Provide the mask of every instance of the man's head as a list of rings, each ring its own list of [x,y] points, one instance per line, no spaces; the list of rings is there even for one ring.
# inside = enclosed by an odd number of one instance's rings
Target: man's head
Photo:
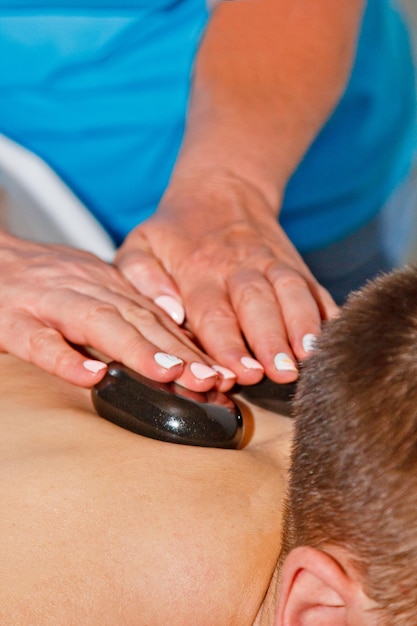
[[[339,318],[327,324],[318,342],[316,352],[306,364],[301,375],[295,404],[296,426],[284,538],[277,624],[289,626],[376,624],[380,626],[414,625],[416,621],[417,591],[417,269],[408,268],[381,277],[350,298]]]

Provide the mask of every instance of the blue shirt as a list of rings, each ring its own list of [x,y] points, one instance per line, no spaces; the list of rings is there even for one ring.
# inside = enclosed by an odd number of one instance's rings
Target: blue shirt
[[[46,0],[37,3],[30,0],[0,1],[0,131],[37,153],[50,164],[104,225],[117,243],[137,224],[153,213],[167,184],[181,143],[186,116],[193,60],[209,15],[204,0]],[[309,151],[287,188],[281,220],[288,233],[301,252],[316,249],[348,234],[373,216],[406,173],[413,157],[415,100],[410,45],[401,16],[390,0],[369,0],[352,77],[341,103]]]
[[[370,221],[377,213],[397,186],[406,176],[414,159],[417,145],[416,118],[417,107],[415,89],[413,61],[409,35],[395,0],[368,0],[361,31],[356,58],[349,83],[340,104],[310,149],[289,183],[284,200],[281,222],[289,236],[301,252],[310,252],[341,239]]]

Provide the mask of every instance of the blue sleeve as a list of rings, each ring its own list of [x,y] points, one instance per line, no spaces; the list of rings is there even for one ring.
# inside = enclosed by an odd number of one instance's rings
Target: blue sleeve
[[[408,172],[415,156],[416,144],[416,114],[415,73],[409,33],[401,13],[394,2],[383,0],[369,0],[364,17],[356,58],[350,80],[345,93],[334,113],[306,155],[287,187],[281,219],[283,226],[299,250],[305,252],[320,248],[346,236],[372,219]]]

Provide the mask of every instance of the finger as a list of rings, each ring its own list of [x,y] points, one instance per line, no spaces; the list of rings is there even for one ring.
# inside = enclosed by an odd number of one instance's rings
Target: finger
[[[313,281],[313,284],[309,283],[311,291],[319,307],[322,321],[327,321],[338,316],[340,313],[340,308],[335,302],[330,294],[324,287],[317,283],[317,281]]]
[[[209,390],[217,383],[219,378],[225,376],[211,367],[212,360],[193,344],[188,336],[168,319],[165,326],[161,324],[161,318],[148,309],[138,306],[133,302],[126,304],[122,302],[117,302],[118,308],[129,323],[142,335],[154,345],[161,346],[169,353],[178,355],[184,361],[184,367],[182,372],[175,380],[181,385],[200,392]],[[234,381],[219,383],[222,390],[230,388]]]
[[[183,324],[185,317],[185,313],[180,294],[174,282],[150,251],[141,247],[147,245],[143,238],[136,236],[121,247],[116,256],[115,263],[122,273],[138,291],[153,301],[171,317],[179,325]]]
[[[222,392],[226,392],[231,390],[237,381],[237,375],[230,369],[220,365],[216,364],[212,364],[211,366],[214,371],[218,374],[218,379],[216,383],[216,389]]]
[[[237,382],[246,385],[258,383],[262,378],[264,373],[262,365],[254,359],[247,347],[241,333],[239,323],[224,288],[217,282],[206,280],[204,287],[200,284],[192,286],[190,279],[187,285],[188,290],[184,297],[192,331],[198,338],[205,351],[221,366],[235,373]],[[223,380],[223,384],[227,384],[227,380]]]
[[[288,340],[296,359],[305,359],[314,349],[315,339],[321,331],[322,319],[322,303],[326,303],[324,309],[331,312],[336,306],[327,292],[319,287],[312,277],[310,281],[304,275],[278,265],[272,265],[267,272],[267,276],[274,289],[280,308],[283,322],[287,332]],[[323,297],[318,301],[319,294]]]
[[[190,333],[180,327],[156,305],[140,294],[129,294],[129,298],[122,293],[97,284],[83,282],[78,284],[76,293],[80,294],[91,301],[99,301],[105,304],[113,306],[124,320],[135,327],[138,332],[145,336],[148,341],[156,345],[164,344],[174,350],[178,348],[182,351],[181,358],[188,361],[200,360],[209,364],[209,359],[196,344]],[[54,316],[47,318],[55,323],[56,315],[55,304],[50,301],[51,296],[46,294],[44,298],[43,307],[38,310],[42,316],[49,316],[48,309],[54,310]],[[65,292],[59,302],[63,301],[67,296]],[[52,294],[52,299],[56,300],[56,295]]]
[[[280,307],[271,284],[260,272],[253,270],[241,269],[229,279],[229,290],[231,295],[232,303],[246,340],[257,360],[263,365],[266,375],[272,380],[278,383],[288,383],[294,381],[298,376],[297,361],[289,342],[285,321],[281,313]]]
[[[207,391],[217,383],[218,375],[202,357],[201,352],[197,349],[191,349],[192,344],[186,336],[180,338],[181,330],[171,324],[179,334],[175,335],[162,325],[155,313],[115,294],[108,295],[121,307],[122,311],[113,303],[101,301],[83,294],[65,290],[65,293],[48,294],[42,299],[41,318],[48,320],[49,324],[59,329],[64,336],[74,343],[85,346],[91,346],[109,358],[121,362],[145,376],[161,382],[175,381],[195,391]],[[68,315],[68,311],[75,311],[78,319],[74,320],[74,314]]]
[[[99,382],[103,377],[107,368],[106,364],[98,360],[88,359],[76,350],[70,347],[58,331],[48,326],[24,311],[2,311],[1,321],[0,345],[3,351],[10,353],[43,369],[75,385],[83,387],[91,387]]]

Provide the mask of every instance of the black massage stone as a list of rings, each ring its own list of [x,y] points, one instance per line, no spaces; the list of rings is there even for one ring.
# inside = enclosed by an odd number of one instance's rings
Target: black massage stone
[[[147,437],[167,442],[197,446],[237,449],[243,438],[243,418],[237,405],[225,394],[214,391],[203,393],[193,392],[173,383],[159,383],[144,377],[117,362],[110,362],[105,376],[92,390],[92,400],[96,410],[99,415],[123,428]]]
[[[281,384],[273,382],[265,376],[260,382],[254,385],[246,386],[236,386],[233,390],[234,393],[238,393],[248,400],[253,404],[282,415],[291,417],[292,413],[292,402],[296,389],[296,382]]]

